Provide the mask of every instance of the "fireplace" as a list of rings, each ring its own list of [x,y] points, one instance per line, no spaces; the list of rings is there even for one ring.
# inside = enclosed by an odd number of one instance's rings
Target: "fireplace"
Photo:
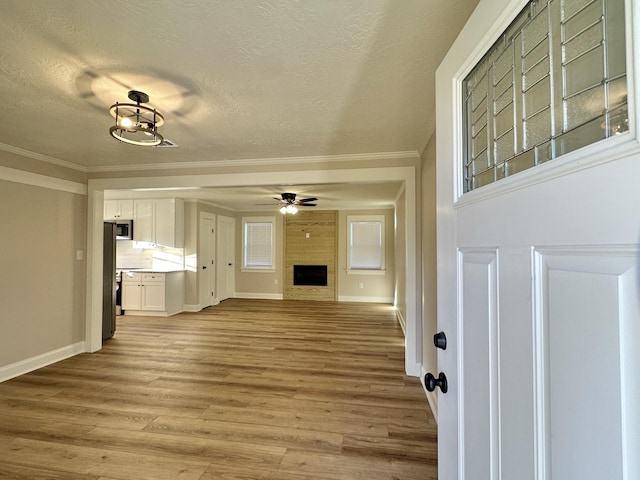
[[[327,286],[327,265],[293,265],[293,284],[296,286]]]

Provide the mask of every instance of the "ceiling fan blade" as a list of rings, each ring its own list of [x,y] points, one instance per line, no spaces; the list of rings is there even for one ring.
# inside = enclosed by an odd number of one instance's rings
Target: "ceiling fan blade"
[[[312,202],[318,200],[316,197],[309,197],[311,198],[307,198],[298,200],[297,201],[301,203],[308,202]]]
[[[306,203],[301,203],[303,204],[299,204],[299,206],[304,207],[313,207],[317,206],[316,204]]]
[[[285,200],[279,197],[271,197],[275,200],[281,202],[285,202]]]

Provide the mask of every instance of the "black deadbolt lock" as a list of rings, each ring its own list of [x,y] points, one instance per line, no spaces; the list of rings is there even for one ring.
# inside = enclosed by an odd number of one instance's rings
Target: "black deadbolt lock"
[[[446,336],[444,332],[440,332],[436,334],[435,334],[433,338],[433,340],[435,347],[441,349],[446,350],[447,342]]]

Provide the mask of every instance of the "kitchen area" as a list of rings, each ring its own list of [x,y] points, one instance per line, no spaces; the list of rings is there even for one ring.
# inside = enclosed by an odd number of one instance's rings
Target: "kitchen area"
[[[182,199],[173,198],[105,200],[104,204],[103,313],[103,342],[115,334],[117,317],[125,315],[169,316],[183,311],[185,263],[184,246],[184,203]]]

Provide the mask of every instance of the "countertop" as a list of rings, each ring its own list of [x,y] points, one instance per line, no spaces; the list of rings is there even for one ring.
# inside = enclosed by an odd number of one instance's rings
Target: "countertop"
[[[136,268],[116,268],[116,272],[117,271],[125,273],[131,272],[129,273],[169,273],[182,272],[186,271],[185,269],[167,270],[146,269]]]

